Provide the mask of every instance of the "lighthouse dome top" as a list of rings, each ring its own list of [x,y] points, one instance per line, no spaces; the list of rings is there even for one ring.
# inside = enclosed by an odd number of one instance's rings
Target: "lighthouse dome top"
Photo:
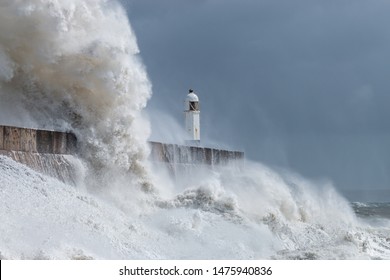
[[[194,92],[192,89],[190,89],[188,94],[186,98],[186,101],[189,102],[199,102],[199,98],[198,97]]]

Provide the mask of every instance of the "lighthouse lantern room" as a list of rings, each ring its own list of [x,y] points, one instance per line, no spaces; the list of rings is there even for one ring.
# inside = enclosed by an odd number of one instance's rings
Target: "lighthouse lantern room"
[[[184,109],[185,117],[185,127],[188,137],[187,142],[190,144],[199,144],[200,142],[200,120],[199,99],[197,95],[196,95],[192,89],[190,89],[188,94],[185,100],[185,111]]]

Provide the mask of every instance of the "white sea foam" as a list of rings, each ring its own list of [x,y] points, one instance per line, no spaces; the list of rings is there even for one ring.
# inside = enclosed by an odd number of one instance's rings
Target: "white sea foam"
[[[348,202],[341,197],[329,182],[311,182],[292,173],[275,171],[261,164],[247,162],[240,171],[229,167],[198,170],[190,176],[178,176],[173,180],[161,166],[153,169],[145,160],[148,153],[149,124],[142,116],[142,110],[151,94],[151,87],[144,68],[139,59],[136,40],[123,10],[115,1],[93,0],[30,0],[3,0],[0,5],[0,109],[2,122],[75,131],[81,144],[80,159],[87,163],[86,186],[70,186],[38,173],[5,157],[0,157],[0,258],[98,259],[163,258],[186,259],[220,258],[323,258],[390,258],[388,242],[390,231],[388,227],[369,225],[356,218]]]
[[[144,67],[140,61],[135,37],[127,19],[126,13],[116,1],[96,0],[71,0],[67,1],[51,0],[16,1],[6,0],[0,3],[0,96],[1,100],[0,111],[8,112],[1,114],[3,124],[17,124],[75,131],[81,146],[82,157],[96,170],[103,168],[126,171],[130,169],[140,177],[148,177],[142,164],[148,153],[146,142],[150,132],[149,123],[142,118],[141,111],[151,95],[151,87]]]
[[[2,223],[0,230],[0,250],[2,258],[17,259],[88,259],[216,259],[232,258],[239,259],[268,258],[293,259],[311,258],[326,259],[390,258],[390,248],[388,244],[389,228],[371,226],[357,221],[345,202],[340,197],[334,203],[335,193],[330,187],[320,188],[313,186],[306,190],[307,181],[298,182],[303,192],[297,192],[272,170],[255,164],[251,172],[244,171],[240,175],[218,170],[210,177],[205,177],[201,185],[192,184],[184,191],[178,190],[163,198],[158,195],[148,200],[127,200],[129,207],[120,207],[117,200],[103,198],[76,187],[69,186],[38,173],[5,157],[0,157],[0,216]],[[133,196],[139,196],[143,191],[132,189]],[[251,174],[255,169],[258,175]]]

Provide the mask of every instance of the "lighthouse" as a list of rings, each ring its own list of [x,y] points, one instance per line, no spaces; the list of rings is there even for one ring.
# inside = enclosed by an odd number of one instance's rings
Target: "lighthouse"
[[[186,139],[189,144],[194,144],[199,145],[200,143],[200,120],[199,99],[197,95],[196,95],[192,89],[190,89],[185,100],[185,107],[184,111],[185,115],[185,131],[186,129],[188,139]]]

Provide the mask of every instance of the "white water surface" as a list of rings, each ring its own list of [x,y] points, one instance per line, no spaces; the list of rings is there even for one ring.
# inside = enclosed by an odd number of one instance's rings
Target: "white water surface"
[[[140,58],[135,35],[124,10],[117,1],[99,0],[30,0],[5,0],[0,3],[0,119],[2,124],[73,131],[77,135],[80,145],[79,161],[84,165],[85,175],[75,187],[38,173],[5,157],[0,156],[0,254],[2,259],[266,259],[390,259],[390,230],[386,219],[378,223],[368,223],[356,217],[349,203],[337,193],[330,183],[308,181],[290,172],[277,172],[261,164],[247,162],[241,170],[220,167],[209,171],[199,170],[193,175],[179,174],[182,178],[171,179],[165,169],[148,162],[150,126],[142,111],[152,94],[151,84]]]
[[[217,259],[390,259],[389,236],[389,224],[372,226],[359,221],[350,210],[349,205],[331,189],[314,190],[315,186],[306,189],[303,183],[300,187],[287,185],[281,177],[266,168],[256,176],[245,174],[237,175],[216,173],[201,184],[172,195],[165,194],[165,199],[156,194],[145,194],[141,191],[133,190],[133,199],[124,201],[119,198],[122,193],[124,198],[131,195],[127,191],[116,189],[114,196],[106,193],[92,194],[83,188],[68,185],[38,173],[5,157],[0,157],[0,250],[2,259]]]

